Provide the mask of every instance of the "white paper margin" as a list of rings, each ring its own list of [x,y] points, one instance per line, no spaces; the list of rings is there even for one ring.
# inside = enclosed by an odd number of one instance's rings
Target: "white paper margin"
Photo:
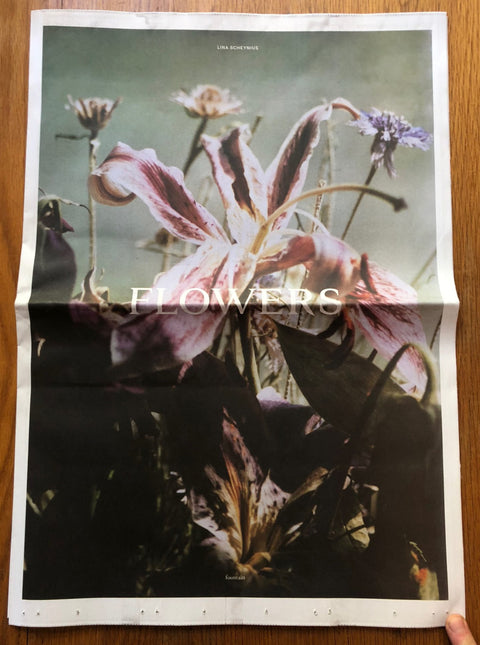
[[[32,11],[30,54],[29,93],[23,245],[17,293],[18,385],[13,522],[8,614],[10,623],[19,626],[47,626],[109,624],[158,625],[258,624],[275,625],[359,625],[381,627],[442,627],[449,612],[465,613],[460,487],[455,348],[455,328],[458,310],[458,302],[453,277],[448,109],[447,19],[444,13],[372,14],[308,14],[286,15],[199,13],[141,13],[63,10]],[[437,228],[437,257],[440,288],[445,306],[440,338],[440,365],[443,436],[446,538],[449,599],[444,601],[424,601],[376,599],[274,598],[113,598],[32,601],[22,599],[22,591],[29,420],[31,339],[27,305],[30,294],[33,269],[37,215],[37,189],[39,160],[43,26],[63,26],[134,29],[153,29],[307,31],[431,30],[435,135],[435,173]]]

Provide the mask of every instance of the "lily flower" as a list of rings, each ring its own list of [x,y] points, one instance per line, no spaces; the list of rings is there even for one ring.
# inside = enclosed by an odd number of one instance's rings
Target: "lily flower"
[[[174,93],[171,97],[172,101],[183,106],[189,116],[196,118],[218,118],[227,115],[240,113],[242,102],[234,97],[228,89],[223,89],[214,85],[198,85],[188,93],[183,90]]]
[[[205,471],[207,483],[205,494],[192,489],[188,492],[188,502],[194,522],[205,529],[211,535],[202,542],[202,546],[211,549],[215,557],[235,579],[243,580],[244,585],[259,588],[266,586],[274,570],[272,560],[277,552],[294,542],[301,535],[302,519],[289,517],[285,521],[285,514],[298,499],[313,492],[324,483],[329,471],[319,466],[292,494],[284,492],[271,478],[269,474],[265,475],[246,445],[234,421],[224,411],[222,449],[226,472],[226,477],[220,476],[212,466],[206,466]],[[305,519],[310,517],[309,513],[304,513]]]
[[[118,98],[114,101],[110,99],[94,97],[90,98],[80,98],[74,101],[70,95],[67,96],[69,104],[65,108],[72,109],[77,117],[82,126],[90,131],[93,139],[97,136],[98,131],[106,127],[110,120],[114,110],[122,100]]]
[[[240,295],[260,276],[303,264],[310,270],[303,286],[317,294],[325,287],[338,289],[339,297],[346,298],[362,282],[388,304],[393,291],[386,272],[376,289],[370,288],[376,275],[369,275],[367,260],[346,243],[334,237],[321,227],[312,234],[286,228],[298,200],[309,194],[302,191],[312,153],[319,141],[321,122],[330,118],[333,109],[344,109],[357,118],[359,114],[347,100],[337,99],[331,103],[313,108],[295,124],[268,169],[264,171],[245,139],[245,128],[236,128],[220,139],[203,136],[202,141],[226,210],[226,218],[231,239],[214,216],[196,201],[185,185],[181,170],[161,164],[152,149],[136,151],[124,144],[118,144],[90,177],[89,186],[93,198],[102,203],[112,205],[128,204],[137,196],[145,202],[154,218],[172,235],[199,246],[198,250],[158,278],[142,304],[142,314],[131,319],[114,330],[112,337],[112,357],[114,364],[140,363],[140,358],[156,368],[169,366],[189,360],[209,347],[222,325],[232,288]],[[391,347],[377,347],[389,357],[398,349],[398,325],[405,325],[404,335],[423,333],[419,316],[414,314],[409,318],[383,317],[392,334]],[[188,306],[198,308],[194,315],[178,310],[178,316],[153,313],[160,292],[164,296],[163,302],[174,306],[190,290]],[[397,299],[412,305],[412,289],[395,278]],[[369,328],[373,340],[378,321],[371,316],[358,323]],[[205,306],[202,291],[214,293],[218,303]],[[404,206],[403,200],[390,199],[398,210]]]
[[[369,113],[362,111],[359,118],[349,124],[358,128],[360,134],[375,136],[371,149],[371,161],[375,169],[384,165],[390,177],[395,177],[397,173],[393,161],[393,155],[397,145],[413,148],[418,148],[425,151],[429,149],[433,136],[420,127],[414,127],[402,117],[396,116],[393,112],[387,111],[382,112],[375,108]]]

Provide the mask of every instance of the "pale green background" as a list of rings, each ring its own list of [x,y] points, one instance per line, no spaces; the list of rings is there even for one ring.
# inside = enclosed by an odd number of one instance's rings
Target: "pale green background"
[[[183,166],[198,121],[188,117],[182,108],[168,99],[179,87],[188,90],[201,82],[228,88],[244,103],[245,111],[238,117],[226,117],[209,123],[208,132],[213,135],[236,119],[252,123],[258,113],[264,117],[251,146],[266,169],[290,129],[303,113],[325,100],[343,96],[359,108],[368,110],[373,106],[403,115],[412,123],[433,132],[430,32],[292,33],[157,31],[45,27],[40,175],[39,184],[47,192],[80,202],[87,203],[88,140],[74,141],[55,139],[55,133],[85,134],[73,112],[64,110],[67,96],[123,98],[108,127],[99,134],[102,143],[97,157],[101,161],[119,140],[135,148],[154,147],[160,160],[169,165]],[[399,178],[391,181],[382,167],[371,185],[407,199],[409,210],[397,214],[385,203],[366,196],[348,238],[350,245],[410,282],[435,248],[435,220],[433,152],[398,148],[395,157]],[[120,208],[98,206],[98,266],[104,269],[103,283],[109,286],[112,299],[129,300],[132,286],[150,286],[161,265],[161,255],[134,248],[137,240],[153,236],[158,227],[143,203],[139,200]],[[337,147],[335,182],[364,182],[369,169],[369,153],[372,137],[361,137],[355,128],[342,126],[349,120],[348,113],[335,113]],[[64,217],[76,230],[66,237],[78,256],[78,285],[88,266],[88,227],[86,210],[64,206]],[[354,193],[337,196],[332,233],[341,235],[355,199]],[[209,165],[204,155],[196,161],[186,181],[195,196],[203,177],[209,173]],[[216,44],[258,44],[257,52],[219,51]],[[315,184],[321,156],[317,149],[312,161],[307,187]],[[421,289],[424,298],[437,298],[436,280],[432,278]],[[208,204],[213,213],[223,219],[220,201],[216,198]]]

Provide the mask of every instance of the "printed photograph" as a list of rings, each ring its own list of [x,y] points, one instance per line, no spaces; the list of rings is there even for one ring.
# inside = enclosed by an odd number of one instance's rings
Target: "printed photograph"
[[[44,27],[37,237],[29,311],[32,343],[30,417],[23,599],[167,597],[220,597],[448,599],[438,345],[443,305],[437,278],[431,31],[261,32]]]

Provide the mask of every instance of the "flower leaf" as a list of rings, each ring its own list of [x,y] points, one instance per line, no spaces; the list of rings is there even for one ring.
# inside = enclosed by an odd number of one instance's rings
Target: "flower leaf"
[[[354,433],[359,422],[365,401],[381,374],[381,370],[368,360],[351,352],[339,366],[333,369],[331,367],[338,345],[309,333],[281,325],[277,325],[279,339],[289,367],[302,392],[312,407],[325,419],[336,427],[350,434]],[[379,407],[385,398],[404,393],[401,388],[389,378],[379,399]]]
[[[73,228],[61,217],[60,198],[54,195],[48,195],[38,201],[38,221],[34,271],[33,276],[32,292],[30,300],[31,303],[65,303],[70,300],[75,283],[77,269],[74,251],[63,236],[68,232],[73,232]]]

